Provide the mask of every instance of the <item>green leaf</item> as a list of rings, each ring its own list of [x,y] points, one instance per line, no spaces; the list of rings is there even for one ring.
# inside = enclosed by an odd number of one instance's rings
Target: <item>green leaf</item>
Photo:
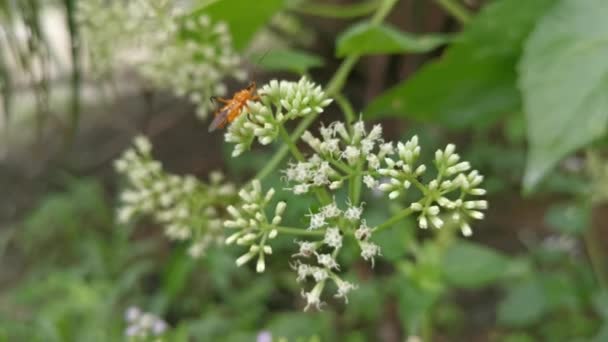
[[[448,283],[457,287],[472,288],[479,288],[490,284],[500,278],[503,274],[505,269],[508,265],[508,261],[507,257],[487,247],[466,242],[458,242],[449,248],[444,256],[443,263],[443,270],[444,276]]]
[[[384,297],[382,292],[384,285],[378,281],[368,281],[359,284],[357,290],[349,294],[349,304],[353,304],[345,307],[346,311],[343,317],[353,322],[362,321],[374,322],[376,318],[382,315],[384,301]]]
[[[415,230],[413,224],[409,220],[404,222],[401,222],[390,229],[386,229],[374,234],[373,240],[380,246],[384,257],[389,261],[394,262],[399,260],[405,256],[408,250],[408,246],[414,237]]]
[[[561,233],[577,235],[583,233],[590,225],[590,218],[591,213],[589,209],[577,204],[571,203],[562,203],[551,206],[548,210],[545,216],[545,222],[553,229]]]
[[[520,98],[516,85],[516,64],[521,52],[524,41],[536,21],[555,0],[522,1],[518,0],[503,0],[490,3],[479,13],[440,59],[426,64],[422,69],[408,79],[393,87],[370,103],[363,113],[369,117],[394,116],[405,116],[419,119],[436,120],[455,127],[464,127],[474,123],[481,124],[488,123],[500,115],[517,110],[520,106]]]
[[[322,66],[324,62],[322,58],[316,55],[310,54],[303,51],[291,50],[271,50],[266,53],[252,56],[251,62],[258,65],[262,68],[269,71],[288,71],[300,74],[304,74],[310,69]]]
[[[552,9],[539,23],[527,41],[519,69],[519,85],[523,95],[523,102],[526,116],[530,149],[524,180],[524,187],[530,191],[552,167],[562,158],[605,134],[608,121],[608,32],[608,3],[603,0],[564,0]]]
[[[169,301],[174,298],[186,287],[187,282],[193,271],[196,265],[196,263],[192,257],[187,253],[187,249],[184,247],[174,252],[170,259],[166,268],[163,273],[162,280],[163,295],[165,295]]]
[[[249,42],[255,33],[270,20],[273,15],[283,8],[285,4],[285,0],[261,0],[253,1],[231,0],[217,0],[215,1],[208,1],[200,8],[193,13],[194,16],[205,14],[216,20],[220,20],[225,21],[228,25],[233,38],[234,45],[237,50],[242,50],[246,48]]]
[[[394,53],[422,53],[431,51],[447,42],[448,38],[444,35],[434,34],[419,36],[400,31],[390,26],[383,24],[376,25],[368,22],[361,22],[351,27],[337,38],[337,49],[336,53],[338,57],[343,57],[349,55],[389,54]]]
[[[498,305],[498,322],[504,325],[520,327],[521,326],[528,326],[538,321],[546,311],[547,305],[543,288],[540,283],[533,279],[524,283],[518,284],[509,290],[506,298]]]
[[[579,290],[576,278],[575,278],[564,271],[554,271],[549,273],[542,273],[539,279],[543,288],[544,297],[546,298],[548,308],[553,311],[557,311],[561,309],[568,309],[571,311],[575,311],[579,309],[583,310],[583,301],[582,294]]]

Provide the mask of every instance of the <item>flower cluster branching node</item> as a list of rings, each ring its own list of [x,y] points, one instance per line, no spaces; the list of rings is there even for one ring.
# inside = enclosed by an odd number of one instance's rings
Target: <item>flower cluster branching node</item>
[[[309,115],[314,113],[319,114],[332,102],[325,94],[321,87],[303,77],[298,82],[282,81],[273,80],[259,89],[258,93],[262,100],[255,102],[249,101],[242,114],[229,126],[225,136],[226,141],[235,144],[232,155],[236,157],[249,149],[256,138],[261,145],[267,145],[273,142],[280,135],[280,130],[286,121]]]
[[[168,329],[168,325],[162,318],[150,313],[143,312],[137,307],[129,307],[125,312],[125,320],[128,325],[125,331],[125,335],[130,338],[139,338],[144,339],[150,337],[157,337],[162,335]]]
[[[302,140],[308,144],[314,152],[308,159],[291,164],[284,172],[287,181],[295,184],[291,188],[294,194],[303,194],[320,187],[326,187],[330,190],[335,190],[342,187],[344,181],[359,173],[364,165],[373,168],[379,166],[379,159],[394,151],[392,143],[384,143],[382,137],[382,126],[376,125],[368,133],[362,121],[357,121],[350,132],[342,122],[335,122],[328,126],[320,127],[320,139],[307,130],[302,136]],[[366,177],[362,180],[372,186],[376,183],[375,179]]]
[[[161,163],[153,159],[151,155],[151,145],[148,139],[142,136],[137,136],[134,141],[134,147],[126,150],[121,157],[114,162],[116,170],[126,176],[129,186],[121,193],[120,198],[122,204],[118,211],[118,222],[126,223],[136,216],[145,215],[152,216],[156,221],[164,226],[165,234],[172,240],[191,240],[191,245],[189,251],[193,257],[201,257],[209,246],[222,241],[222,228],[221,207],[230,201],[235,195],[235,187],[229,183],[223,183],[223,176],[219,173],[212,173],[209,184],[204,184],[192,176],[179,176],[169,174],[163,170]]]
[[[223,80],[229,76],[243,81],[247,75],[242,67],[240,58],[233,48],[232,39],[227,24],[223,22],[213,22],[205,13],[196,16],[181,14],[186,8],[178,8],[174,2],[165,0],[133,1],[118,1],[88,0],[79,2],[78,13],[78,20],[82,29],[83,40],[87,42],[96,73],[108,73],[115,65],[122,65],[126,62],[137,70],[157,87],[173,89],[178,96],[188,96],[197,106],[197,115],[201,118],[206,118],[213,105],[208,99],[212,96],[224,96],[227,92]]]
[[[254,180],[249,190],[243,189],[239,192],[239,196],[242,202],[239,206],[229,206],[227,209],[232,219],[224,222],[224,227],[235,230],[226,240],[227,244],[235,243],[238,245],[249,246],[249,250],[235,261],[238,266],[242,266],[255,257],[257,257],[256,271],[260,273],[265,271],[265,255],[272,255],[272,249],[268,242],[276,237],[278,233],[277,227],[281,223],[283,213],[286,207],[286,202],[278,202],[274,208],[274,215],[269,219],[266,214],[265,210],[274,195],[275,190],[271,188],[266,193],[262,193],[261,184],[258,180]]]

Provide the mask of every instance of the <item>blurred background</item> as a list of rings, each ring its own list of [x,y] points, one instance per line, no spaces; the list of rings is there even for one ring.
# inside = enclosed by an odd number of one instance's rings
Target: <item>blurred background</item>
[[[294,341],[590,341],[608,341],[605,242],[608,168],[604,158],[608,77],[608,5],[602,0],[459,1],[398,0],[384,22],[391,32],[345,41],[350,27],[369,18],[384,1],[366,0],[299,1],[259,0],[254,4],[235,1],[150,1],[153,15],[140,15],[147,1],[59,0],[0,0],[0,341],[119,341],[124,339],[124,311],[133,305],[162,317],[169,326],[167,341],[266,341],[273,337]],[[191,259],[184,244],[169,242],[156,222],[143,218],[131,224],[118,224],[115,218],[122,181],[112,164],[139,133],[151,139],[154,157],[171,173],[206,178],[218,169],[234,184],[245,184],[266,162],[278,146],[258,147],[235,159],[221,132],[208,133],[208,97],[193,96],[165,80],[183,65],[178,58],[164,64],[165,76],[141,67],[160,55],[163,47],[150,51],[165,31],[169,6],[179,17],[205,14],[228,23],[239,62],[224,69],[207,91],[231,94],[255,80],[259,86],[274,78],[296,80],[303,74],[325,85],[346,55],[361,54],[342,91],[365,120],[384,123],[386,138],[407,139],[416,133],[429,160],[436,149],[454,142],[463,156],[484,175],[490,206],[485,220],[475,223],[473,237],[442,250],[428,232],[395,228],[377,237],[384,255],[373,270],[357,260],[349,272],[359,280],[359,288],[350,295],[348,305],[332,300],[319,312],[302,312],[304,302],[287,261],[292,241],[283,241],[271,262],[273,271],[258,275],[251,267],[236,268],[237,248],[211,248],[203,259]],[[368,194],[366,213],[380,218],[387,212],[384,205]],[[318,121],[326,124],[342,117],[338,106],[332,104]],[[293,206],[292,221],[298,222],[311,203],[307,198]],[[418,258],[412,258],[407,248],[411,239],[425,240]],[[283,189],[278,173],[267,183]]]

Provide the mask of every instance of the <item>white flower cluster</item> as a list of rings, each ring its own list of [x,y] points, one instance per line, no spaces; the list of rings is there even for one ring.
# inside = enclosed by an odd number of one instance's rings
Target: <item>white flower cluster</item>
[[[256,137],[260,144],[265,145],[272,143],[278,137],[280,128],[286,121],[306,116],[314,113],[318,114],[323,112],[324,108],[332,102],[326,95],[320,86],[310,81],[306,77],[302,77],[298,82],[282,81],[273,80],[259,89],[258,93],[261,97],[261,101],[251,102],[243,109],[243,113],[229,126],[224,139],[236,145],[232,154],[235,157],[248,150]]]
[[[85,0],[79,1],[78,18],[82,32],[83,39],[88,45],[94,66],[98,73],[107,72],[119,63],[123,65],[125,61],[158,87],[173,89],[178,96],[188,96],[197,106],[197,116],[203,119],[207,117],[214,104],[209,101],[210,96],[225,96],[227,91],[222,79],[230,76],[243,81],[246,75],[238,55],[234,50],[228,26],[223,22],[214,22],[205,14],[188,17],[182,14],[185,8],[178,8],[174,1],[165,0],[126,1]]]
[[[143,75],[161,87],[174,89],[178,96],[189,96],[190,100],[197,105],[197,115],[204,120],[215,105],[208,99],[212,96],[224,96],[227,92],[223,79],[229,76],[242,81],[246,78],[246,72],[240,67],[241,63],[240,58],[233,48],[231,35],[227,24],[223,22],[214,23],[208,16],[202,15],[197,18],[186,19],[181,26],[172,25],[167,28],[165,39],[160,39],[152,48],[156,51],[154,57],[141,66]]]
[[[306,161],[291,164],[284,172],[287,180],[295,184],[291,189],[296,194],[303,194],[315,187],[328,187],[331,191],[339,188],[343,185],[343,180],[364,167],[366,160],[369,168],[378,167],[380,159],[393,151],[393,143],[384,143],[382,139],[382,129],[381,125],[376,125],[367,133],[363,121],[357,121],[352,128],[352,132],[348,131],[344,123],[336,121],[327,127],[320,127],[321,138],[317,138],[307,131],[302,135],[302,139],[311,147],[314,152]],[[376,180],[365,177],[364,182],[369,185],[374,185]]]
[[[234,186],[228,183],[222,184],[222,174],[216,173],[211,175],[209,184],[200,183],[194,176],[184,176],[170,175],[163,170],[161,163],[153,159],[151,155],[151,145],[148,139],[142,136],[137,136],[134,141],[134,147],[125,151],[121,157],[115,161],[115,167],[118,172],[124,174],[129,182],[129,187],[122,192],[120,197],[122,204],[118,211],[118,221],[124,223],[139,215],[152,215],[165,229],[165,234],[172,240],[188,240],[192,242],[189,251],[193,257],[200,257],[211,244],[221,242],[222,230],[220,213],[216,207],[229,201],[236,193]]]
[[[168,327],[167,323],[162,319],[154,314],[143,312],[137,307],[131,306],[125,312],[125,319],[128,325],[125,331],[125,335],[130,338],[134,338],[145,339],[149,337],[156,337],[160,336],[167,331]]]
[[[374,257],[380,255],[380,247],[370,240],[373,229],[367,226],[366,221],[362,219],[362,207],[350,205],[343,211],[333,202],[320,208],[318,212],[309,214],[310,220],[308,230],[324,230],[323,240],[313,241],[298,241],[299,251],[294,257],[298,257],[293,266],[297,273],[297,281],[303,281],[310,278],[316,283],[310,292],[303,291],[302,295],[307,303],[305,310],[311,307],[319,308],[322,303],[320,298],[326,283],[327,279],[331,279],[337,287],[335,297],[342,298],[347,302],[347,294],[358,286],[342,279],[336,272],[340,270],[340,265],[335,261],[343,244],[343,236],[352,236],[359,246],[361,258],[374,264]],[[316,264],[304,263],[302,259],[314,260]]]
[[[404,144],[398,143],[395,153],[389,153],[382,161],[382,165],[367,175],[373,179],[377,178],[387,180],[378,186],[379,190],[388,194],[389,198],[393,199],[403,195],[413,184],[422,194],[422,198],[410,205],[410,209],[418,215],[418,227],[425,229],[430,225],[436,228],[440,228],[445,224],[440,215],[444,210],[449,218],[459,225],[463,236],[469,236],[473,233],[469,223],[469,219],[483,219],[484,215],[480,210],[485,210],[488,206],[487,201],[474,199],[469,201],[467,197],[485,195],[485,189],[479,187],[484,178],[475,170],[471,170],[470,162],[460,161],[460,156],[455,153],[455,145],[449,143],[444,150],[437,150],[435,154],[434,163],[437,173],[435,178],[425,184],[421,182],[421,177],[427,170],[425,165],[416,163],[420,153],[417,135]]]
[[[487,210],[487,201],[474,199],[469,201],[468,197],[485,195],[486,191],[479,187],[484,178],[465,161],[460,161],[460,156],[454,152],[456,146],[449,144],[445,149],[436,151],[434,163],[438,174],[434,179],[425,184],[421,179],[427,170],[426,165],[417,163],[421,152],[417,136],[404,143],[385,142],[382,136],[382,127],[376,124],[368,133],[362,120],[354,123],[350,132],[342,122],[335,122],[328,126],[320,128],[320,138],[306,131],[301,138],[315,151],[307,160],[290,164],[284,172],[286,180],[294,185],[290,188],[294,194],[307,193],[317,187],[325,187],[332,191],[340,188],[344,180],[359,175],[368,188],[386,193],[390,199],[395,199],[403,195],[412,187],[417,188],[422,195],[421,199],[411,204],[411,210],[418,213],[418,223],[421,228],[426,228],[430,225],[440,229],[444,223],[440,216],[443,208],[460,227],[464,236],[472,235],[469,219],[481,219],[485,216],[480,210]]]
[[[271,246],[267,244],[268,240],[276,238],[278,234],[277,226],[281,223],[283,214],[286,207],[286,202],[280,202],[275,206],[273,218],[269,220],[266,214],[265,210],[274,195],[275,190],[271,188],[264,194],[262,193],[261,184],[258,180],[253,180],[250,190],[243,189],[238,193],[243,203],[237,207],[233,206],[228,206],[227,211],[233,218],[224,222],[226,228],[238,230],[226,239],[226,244],[231,244],[236,242],[237,245],[249,246],[249,251],[240,256],[236,261],[237,266],[242,266],[253,258],[257,256],[256,271],[260,273],[265,271],[265,255],[273,254]]]
[[[93,71],[98,74],[103,74],[108,72],[120,62],[130,61],[132,66],[140,63],[145,54],[133,49],[146,49],[146,42],[155,41],[173,19],[177,14],[177,9],[173,7],[171,1],[164,0],[131,1],[81,0],[78,4],[76,17],[78,22],[82,41],[87,45],[91,60]]]

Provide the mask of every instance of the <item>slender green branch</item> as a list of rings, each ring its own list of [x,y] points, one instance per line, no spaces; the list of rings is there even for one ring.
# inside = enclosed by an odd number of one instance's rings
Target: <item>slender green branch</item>
[[[322,2],[306,3],[299,5],[290,7],[291,10],[304,14],[330,18],[344,18],[344,19],[364,16],[373,13],[381,3],[381,1],[375,0],[345,5],[337,5],[321,3]]]
[[[273,156],[263,168],[255,175],[253,179],[263,180],[265,178],[275,170],[289,151],[286,145],[283,145]]]
[[[342,89],[350,72],[361,56],[357,54],[357,55],[348,56],[341,64],[331,80],[329,82],[326,89],[326,93],[330,96],[334,96],[339,93]]]
[[[356,170],[355,177],[350,180],[353,184],[352,192],[351,197],[352,200],[354,205],[358,205],[360,203],[362,180],[363,175],[362,174],[363,163],[361,160],[357,165]]]
[[[344,115],[346,120],[349,125],[356,121],[356,116],[354,112],[354,110],[350,102],[344,95],[340,94],[336,94],[334,97],[336,101],[340,107]]]
[[[329,160],[330,164],[331,164],[342,171],[343,172],[348,175],[352,174],[355,171],[352,169],[346,164],[338,160],[330,159]]]
[[[470,21],[472,17],[468,10],[461,4],[456,0],[437,0],[438,4],[442,6],[444,10],[445,10],[462,24],[466,24]]]
[[[601,248],[598,242],[594,225],[590,225],[586,230],[583,235],[585,247],[586,248],[591,267],[600,287],[604,289],[608,288],[608,278],[606,270],[606,265],[604,261],[604,256]]]
[[[380,24],[386,17],[390,12],[393,7],[398,1],[399,0],[384,0],[380,6],[375,13],[371,20],[372,24]]]
[[[378,232],[391,226],[408,216],[413,212],[411,208],[407,208],[402,210],[386,221],[380,225],[375,228],[374,232]]]
[[[342,63],[336,72],[330,80],[326,88],[326,94],[331,97],[337,95],[341,91],[350,72],[359,59],[360,55],[354,55],[346,58]],[[268,176],[281,162],[289,152],[289,146],[283,145],[275,154],[266,166],[256,174],[255,179],[261,180]],[[318,117],[319,113],[314,113],[304,118],[298,125],[290,137],[290,141],[297,141],[303,133],[312,123]],[[397,0],[384,0],[377,10],[371,22],[378,24],[386,17]]]
[[[294,142],[285,129],[283,125],[279,125],[279,133],[281,137],[285,144],[286,144],[293,155],[297,160],[302,162],[306,160],[304,157],[297,147]]]
[[[325,232],[324,230],[306,230],[306,229],[290,227],[278,226],[279,227],[274,227],[276,228],[278,232],[286,234],[294,235],[309,236],[322,236],[326,233]]]

